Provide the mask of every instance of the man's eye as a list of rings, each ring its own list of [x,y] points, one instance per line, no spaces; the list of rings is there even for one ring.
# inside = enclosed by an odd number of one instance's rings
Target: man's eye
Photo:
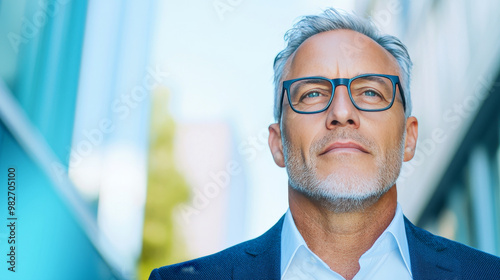
[[[321,94],[320,93],[315,91],[316,92],[310,92],[304,95],[304,98],[312,98],[321,96]]]
[[[368,91],[364,91],[363,94],[364,96],[371,97],[379,97],[380,95],[380,94],[376,92],[371,90],[366,90]]]

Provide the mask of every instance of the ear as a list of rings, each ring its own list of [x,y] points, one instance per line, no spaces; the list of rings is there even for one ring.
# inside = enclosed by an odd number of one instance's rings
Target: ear
[[[407,118],[406,125],[406,136],[405,141],[404,158],[405,163],[413,158],[415,153],[418,135],[418,122],[416,118],[412,116]]]
[[[276,164],[280,167],[285,167],[284,160],[283,147],[281,139],[281,133],[280,126],[278,123],[274,123],[269,126],[268,131],[269,129],[269,136],[268,143],[274,160]]]

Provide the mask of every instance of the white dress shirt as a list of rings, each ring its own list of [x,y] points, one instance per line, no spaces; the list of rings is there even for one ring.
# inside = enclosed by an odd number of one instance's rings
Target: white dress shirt
[[[394,279],[401,280],[412,279],[409,252],[402,211],[398,202],[395,215],[390,224],[375,242],[373,246],[360,257],[359,261],[360,269],[352,280],[371,279],[375,280],[380,279]],[[283,224],[281,239],[281,280],[288,280],[328,279],[345,280],[341,275],[330,269],[328,265],[309,249],[303,238],[297,229],[290,211],[288,208]]]

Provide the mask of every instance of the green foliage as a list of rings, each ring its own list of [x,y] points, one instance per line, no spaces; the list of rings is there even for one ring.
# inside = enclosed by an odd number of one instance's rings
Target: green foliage
[[[148,185],[143,234],[143,245],[141,257],[139,263],[139,279],[148,279],[151,270],[158,267],[178,262],[186,259],[185,243],[182,237],[176,230],[173,218],[173,212],[176,206],[188,200],[190,194],[188,185],[182,176],[175,168],[174,147],[175,124],[168,112],[168,90],[160,89],[153,93],[150,135],[150,140],[148,168]]]

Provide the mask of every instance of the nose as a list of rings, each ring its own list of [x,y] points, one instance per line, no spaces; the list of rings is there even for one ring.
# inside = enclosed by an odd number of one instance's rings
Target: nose
[[[328,129],[332,129],[336,127],[345,127],[350,126],[353,128],[359,128],[359,117],[357,108],[353,104],[351,100],[346,86],[342,85],[338,85],[335,89],[333,100],[328,109],[328,116],[326,121],[326,125]]]

